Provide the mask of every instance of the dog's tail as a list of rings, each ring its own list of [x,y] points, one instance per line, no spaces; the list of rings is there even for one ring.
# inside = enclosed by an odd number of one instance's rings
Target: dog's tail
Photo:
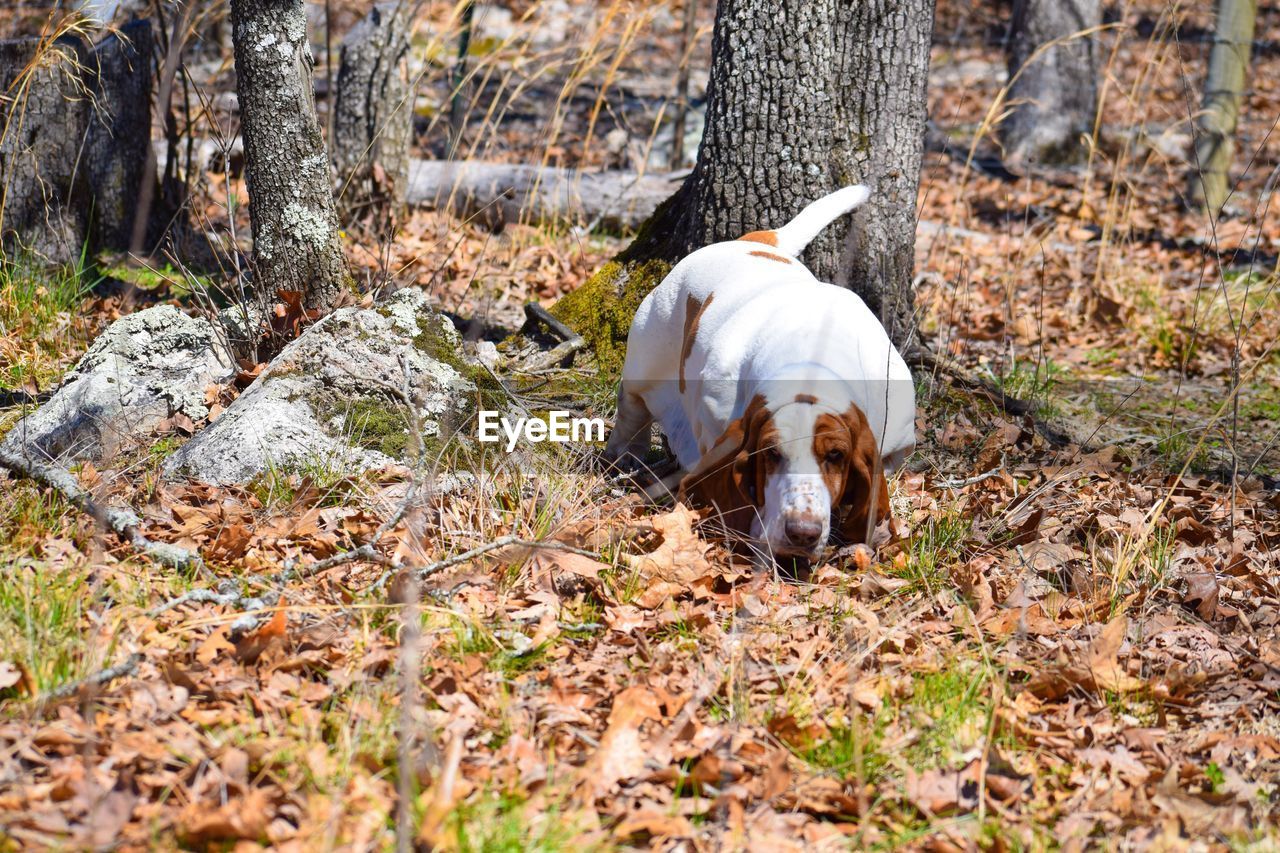
[[[798,256],[819,233],[839,217],[861,206],[870,197],[870,189],[863,185],[853,185],[833,192],[811,203],[786,225],[773,231],[753,232],[740,239],[770,244],[790,256]]]

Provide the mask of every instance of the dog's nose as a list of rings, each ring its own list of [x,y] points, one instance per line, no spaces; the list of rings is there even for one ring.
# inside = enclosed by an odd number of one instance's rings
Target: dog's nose
[[[805,517],[787,518],[784,529],[787,538],[791,544],[801,548],[811,548],[817,543],[822,534],[823,525],[817,520]]]

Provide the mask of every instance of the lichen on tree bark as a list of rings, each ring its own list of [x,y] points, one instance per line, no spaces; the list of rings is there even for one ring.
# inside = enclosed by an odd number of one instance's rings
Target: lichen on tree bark
[[[303,0],[231,0],[231,17],[254,246],[255,291],[266,300],[281,291],[302,291],[307,308],[327,311],[349,282],[339,239],[328,160],[315,109],[312,76],[313,59],[307,37]]]

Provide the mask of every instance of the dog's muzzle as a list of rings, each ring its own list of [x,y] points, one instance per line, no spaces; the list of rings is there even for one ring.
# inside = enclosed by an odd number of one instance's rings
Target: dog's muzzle
[[[813,557],[825,545],[829,533],[830,513],[830,500],[825,483],[820,475],[791,475],[782,478],[777,495],[775,517],[768,520],[766,527],[769,543],[776,554]]]

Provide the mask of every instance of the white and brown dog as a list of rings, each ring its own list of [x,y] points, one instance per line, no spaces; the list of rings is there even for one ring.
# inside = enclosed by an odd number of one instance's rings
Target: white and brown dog
[[[680,497],[715,508],[728,528],[750,536],[758,548],[778,556],[815,559],[835,530],[844,543],[867,543],[877,522],[890,514],[885,472],[892,472],[914,447],[914,389],[911,374],[876,317],[855,293],[818,280],[796,257],[822,229],[869,198],[868,188],[853,185],[812,203],[782,229],[749,233],[738,240],[709,245],[683,259],[642,303],[630,328],[615,425],[606,449],[607,460],[641,459],[648,447],[650,425],[657,419],[682,469]]]

